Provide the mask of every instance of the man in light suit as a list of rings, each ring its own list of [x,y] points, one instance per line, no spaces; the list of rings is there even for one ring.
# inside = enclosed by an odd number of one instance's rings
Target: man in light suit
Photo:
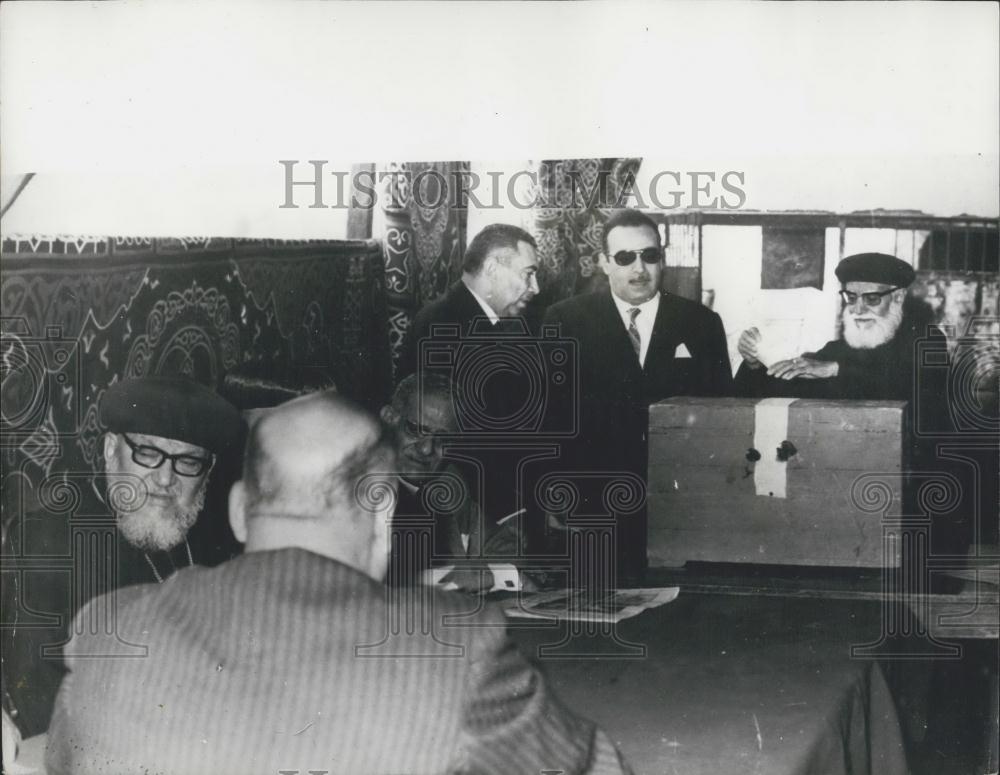
[[[393,507],[393,452],[379,423],[335,394],[318,393],[300,397],[262,415],[251,427],[242,479],[230,493],[230,517],[235,535],[246,543],[246,554],[217,567],[181,569],[167,584],[132,587],[118,592],[118,632],[124,640],[148,646],[147,658],[87,660],[87,653],[105,654],[117,643],[111,635],[91,635],[75,641],[49,733],[46,763],[48,774],[152,772],[178,775],[205,772],[238,774],[320,771],[332,773],[533,772],[620,772],[625,769],[610,741],[593,725],[570,714],[547,690],[544,680],[507,639],[503,615],[492,605],[471,613],[465,598],[437,592],[393,601],[382,582],[387,562],[388,517]],[[458,613],[465,626],[445,623]],[[434,628],[409,627],[414,618]],[[413,608],[430,599],[431,609]]]
[[[603,252],[598,263],[609,279],[610,290],[573,297],[549,307],[543,323],[558,325],[561,336],[576,340],[579,362],[578,396],[581,422],[579,438],[565,446],[560,465],[565,470],[573,470],[632,473],[646,480],[648,407],[651,403],[676,395],[718,396],[732,393],[732,378],[724,331],[719,316],[700,304],[662,291],[663,249],[655,222],[637,210],[622,210],[613,214],[605,224]],[[641,509],[618,522],[617,548],[620,579],[629,584],[640,582],[646,563],[646,512]]]

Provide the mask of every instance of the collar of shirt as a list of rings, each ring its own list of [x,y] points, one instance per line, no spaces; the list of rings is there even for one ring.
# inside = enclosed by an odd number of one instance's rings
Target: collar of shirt
[[[470,287],[466,285],[467,288],[479,304],[485,314],[490,320],[493,325],[496,325],[500,319],[498,315],[487,302]]]
[[[627,331],[632,320],[628,310],[636,307],[642,311],[636,316],[635,325],[640,335],[641,345],[639,358],[640,366],[644,365],[660,301],[660,293],[655,294],[651,299],[637,305],[626,302],[620,299],[612,293],[612,298],[618,310],[626,330]]]

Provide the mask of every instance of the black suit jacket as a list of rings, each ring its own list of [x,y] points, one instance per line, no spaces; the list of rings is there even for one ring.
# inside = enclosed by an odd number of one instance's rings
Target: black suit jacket
[[[533,434],[517,422],[527,402],[536,400],[537,389],[516,358],[502,355],[505,348],[529,346],[530,327],[524,318],[505,318],[493,325],[467,286],[460,280],[440,299],[426,306],[416,315],[404,342],[398,378],[418,372],[421,344],[434,343],[434,363],[423,363],[422,369],[439,373],[453,380],[456,392],[456,411],[464,453],[477,462],[466,473],[471,480],[485,484],[478,497],[490,524],[521,508],[516,457],[491,449],[497,436],[534,440]],[[442,334],[441,325],[454,327],[456,336]]]
[[[463,338],[468,335],[475,319],[487,317],[481,306],[463,282],[459,281],[452,286],[443,297],[423,307],[414,318],[402,346],[402,353],[397,378],[401,379],[417,371],[420,340],[430,339],[433,325],[452,324],[457,325]]]
[[[450,324],[457,325],[462,338],[469,337],[475,322],[478,332],[485,334],[487,339],[492,331],[503,331],[507,337],[518,333],[531,334],[537,327],[540,309],[534,304],[529,304],[522,315],[516,318],[502,318],[498,328],[491,325],[486,314],[476,299],[462,281],[458,281],[439,299],[424,306],[415,316],[404,339],[397,375],[397,381],[417,371],[420,341],[432,338],[432,329],[435,325]]]
[[[562,337],[575,340],[580,373],[576,392],[580,410],[580,433],[568,456],[573,464],[590,469],[623,470],[646,476],[648,406],[658,400],[677,395],[720,396],[732,394],[733,384],[724,330],[718,315],[702,305],[674,295],[662,293],[644,366],[640,366],[620,315],[608,290],[570,298],[548,308],[544,325],[558,325]],[[683,345],[691,357],[676,357],[679,346]]]

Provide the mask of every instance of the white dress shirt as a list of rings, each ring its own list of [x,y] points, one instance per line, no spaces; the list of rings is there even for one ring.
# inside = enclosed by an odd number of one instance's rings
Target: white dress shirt
[[[489,304],[470,287],[467,284],[466,287],[476,300],[478,302],[484,313],[490,320],[492,325],[497,325],[500,319],[498,315]]]
[[[612,293],[612,297],[621,317],[626,330],[631,326],[631,316],[628,311],[633,308],[638,308],[640,312],[635,319],[635,324],[640,336],[640,349],[639,358],[640,366],[644,366],[647,352],[660,302],[660,293],[656,293],[652,298],[641,304],[632,304],[622,300]]]

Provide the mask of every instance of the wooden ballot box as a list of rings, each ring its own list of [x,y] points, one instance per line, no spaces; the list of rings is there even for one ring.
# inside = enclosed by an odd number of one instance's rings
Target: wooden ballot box
[[[901,515],[905,443],[904,402],[875,402],[793,399],[684,398],[668,399],[650,406],[648,490],[649,566],[680,565],[688,561],[864,567],[899,566],[899,542],[883,538]]]

